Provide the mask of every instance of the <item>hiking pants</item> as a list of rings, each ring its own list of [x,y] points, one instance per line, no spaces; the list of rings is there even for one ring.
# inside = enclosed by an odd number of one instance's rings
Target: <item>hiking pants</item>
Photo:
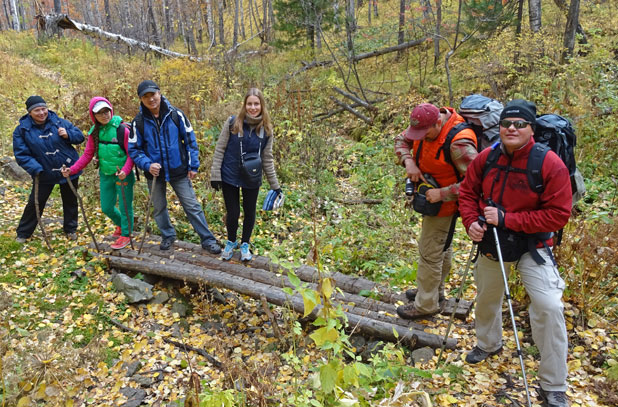
[[[65,234],[75,233],[78,225],[78,213],[79,209],[77,199],[67,182],[60,184],[60,192],[63,205],[63,229]],[[38,222],[36,211],[34,192],[34,184],[33,182],[32,190],[16,231],[17,237],[28,238],[33,234]],[[40,214],[42,215],[48,199],[52,191],[56,184],[49,184],[39,183],[38,193],[39,209]],[[79,177],[75,177],[72,181],[77,190],[78,184]]]
[[[541,387],[547,391],[566,391],[568,341],[561,297],[565,286],[564,282],[545,249],[538,249],[539,254],[547,261],[544,265],[538,265],[527,252],[522,256],[519,262],[506,262],[504,266],[508,276],[511,266],[517,266],[523,285],[531,300],[529,312],[533,340],[540,352],[540,359],[538,375]],[[499,263],[481,255],[474,271],[477,292],[475,314],[475,325],[478,347],[487,352],[496,351],[502,344],[502,306],[504,290],[504,283]]]
[[[444,281],[450,272],[451,266],[452,248],[450,247],[445,251],[443,250],[448,234],[452,220],[454,215],[442,217],[432,216],[423,216],[421,234],[419,242],[419,255],[416,281],[418,290],[415,301],[415,306],[418,311],[425,313],[431,313],[440,309],[438,301],[440,291],[444,289]]]
[[[226,210],[226,227],[229,242],[235,242],[237,238],[237,231],[239,223],[240,211],[240,188],[223,182],[222,189]],[[256,210],[257,200],[259,192],[259,188],[242,188],[242,196],[243,200],[242,204],[244,217],[243,221],[242,242],[249,244],[256,218]]]
[[[120,226],[122,230],[122,236],[128,237],[133,229],[133,221],[134,217],[133,206],[133,194],[135,179],[134,173],[132,170],[122,182],[116,175],[107,175],[100,173],[100,202],[102,212],[111,219],[116,226]],[[124,185],[124,192],[126,199],[126,210],[125,203],[123,199],[121,181]]]

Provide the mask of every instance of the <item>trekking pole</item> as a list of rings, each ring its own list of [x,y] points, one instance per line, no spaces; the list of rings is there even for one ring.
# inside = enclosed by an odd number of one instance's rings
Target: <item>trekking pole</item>
[[[454,321],[454,317],[462,296],[465,284],[467,280],[467,276],[470,269],[471,263],[476,260],[477,255],[474,254],[476,249],[478,248],[478,243],[474,242],[469,254],[466,267],[464,271],[457,296],[455,301],[455,305],[451,313],[449,323],[446,332],[442,341],[441,347],[437,362],[436,368],[439,368],[441,361],[443,353],[445,349],[448,337]]]
[[[142,238],[138,252],[138,254],[141,254],[146,235],[147,228],[148,226],[150,209],[150,205],[152,201],[155,188],[156,180],[157,180],[157,176],[153,175],[152,185],[150,191],[149,198],[146,210],[146,218]]]
[[[83,203],[81,196],[78,193],[70,178],[70,176],[66,176],[67,182],[70,188],[78,200],[86,226],[92,239],[95,246],[97,252],[100,252],[100,250],[95,236],[89,224],[85,209]],[[67,166],[63,165],[62,169],[65,170]]]
[[[512,306],[507,276],[505,269],[501,251],[497,228],[491,225],[487,225],[493,232],[495,242],[500,266],[503,278],[507,302],[513,327],[516,345],[522,371],[522,375],[526,392],[527,402],[529,407],[532,407],[528,384],[526,376],[524,361],[519,341],[517,327]],[[485,223],[485,217],[479,217],[479,223]]]
[[[38,224],[45,241],[50,251],[52,252],[54,251],[50,243],[45,229],[42,222],[41,217],[39,201],[39,174],[36,174],[34,180],[34,194],[35,208]]]
[[[125,211],[125,215],[127,220],[127,226],[129,230],[129,237],[130,241],[131,249],[134,250],[134,246],[132,238],[132,233],[133,219],[129,219],[129,214],[128,207],[126,199],[125,190],[125,185],[129,184],[128,183],[123,181],[124,180],[119,180],[116,184],[121,186],[121,193],[123,201]],[[118,166],[117,169],[119,173],[120,171],[119,167]]]

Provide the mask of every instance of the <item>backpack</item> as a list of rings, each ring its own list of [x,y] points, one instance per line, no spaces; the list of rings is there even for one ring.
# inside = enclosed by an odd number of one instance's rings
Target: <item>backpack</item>
[[[569,172],[573,197],[573,205],[585,194],[585,186],[581,174],[576,167],[574,151],[576,144],[576,135],[573,127],[569,120],[556,114],[547,114],[537,117],[534,138],[536,143],[530,153],[527,164],[526,173],[530,188],[535,192],[541,194],[544,190],[541,168],[547,152],[552,150],[559,156],[567,168]],[[487,158],[483,172],[483,179],[491,169],[495,166],[501,153],[500,148],[494,148]]]
[[[134,126],[139,130],[140,134],[142,134],[143,136],[144,130],[144,121],[142,113],[138,113],[135,117],[133,121]],[[172,109],[171,113],[171,117],[173,121],[178,128],[180,128],[180,118],[177,110],[176,109]]]
[[[503,109],[502,103],[494,99],[478,94],[474,94],[463,98],[458,113],[466,120],[452,128],[447,135],[444,143],[440,150],[444,152],[445,161],[453,166],[459,182],[462,180],[458,170],[455,167],[450,156],[450,148],[452,141],[457,134],[465,129],[472,129],[476,136],[477,151],[479,152],[492,145],[495,141],[499,139],[499,125],[500,115]]]

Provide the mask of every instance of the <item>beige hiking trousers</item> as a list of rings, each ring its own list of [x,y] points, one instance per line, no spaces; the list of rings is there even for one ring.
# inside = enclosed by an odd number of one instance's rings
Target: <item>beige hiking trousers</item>
[[[553,264],[546,250],[542,248],[537,250],[547,263],[539,266],[528,253],[523,254],[519,262],[507,262],[503,265],[508,276],[512,266],[517,266],[523,285],[531,300],[529,312],[533,340],[540,352],[541,357],[538,374],[541,387],[547,391],[566,391],[568,339],[563,311],[562,294],[566,285]],[[502,308],[504,289],[504,282],[499,263],[481,255],[477,262],[474,274],[477,287],[477,294],[475,310],[475,325],[478,347],[487,352],[496,351],[502,344]]]
[[[444,217],[428,216],[423,216],[421,234],[419,242],[419,255],[416,281],[418,290],[415,301],[415,306],[418,311],[425,313],[432,313],[439,310],[438,298],[440,293],[444,288],[444,282],[450,271],[451,267],[452,247],[450,247],[445,251],[443,251],[452,219],[454,215]]]

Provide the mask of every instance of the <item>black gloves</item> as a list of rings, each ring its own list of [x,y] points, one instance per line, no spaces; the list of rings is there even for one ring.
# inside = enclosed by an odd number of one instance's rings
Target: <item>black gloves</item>
[[[282,193],[282,189],[280,188],[278,189],[275,190],[275,191],[277,194],[278,195]]]
[[[222,187],[222,181],[210,181],[210,183],[211,187],[217,191],[219,191]]]
[[[506,221],[504,220],[505,216],[505,212],[502,210],[498,209],[498,225],[500,228],[504,228],[505,227],[504,223]]]

